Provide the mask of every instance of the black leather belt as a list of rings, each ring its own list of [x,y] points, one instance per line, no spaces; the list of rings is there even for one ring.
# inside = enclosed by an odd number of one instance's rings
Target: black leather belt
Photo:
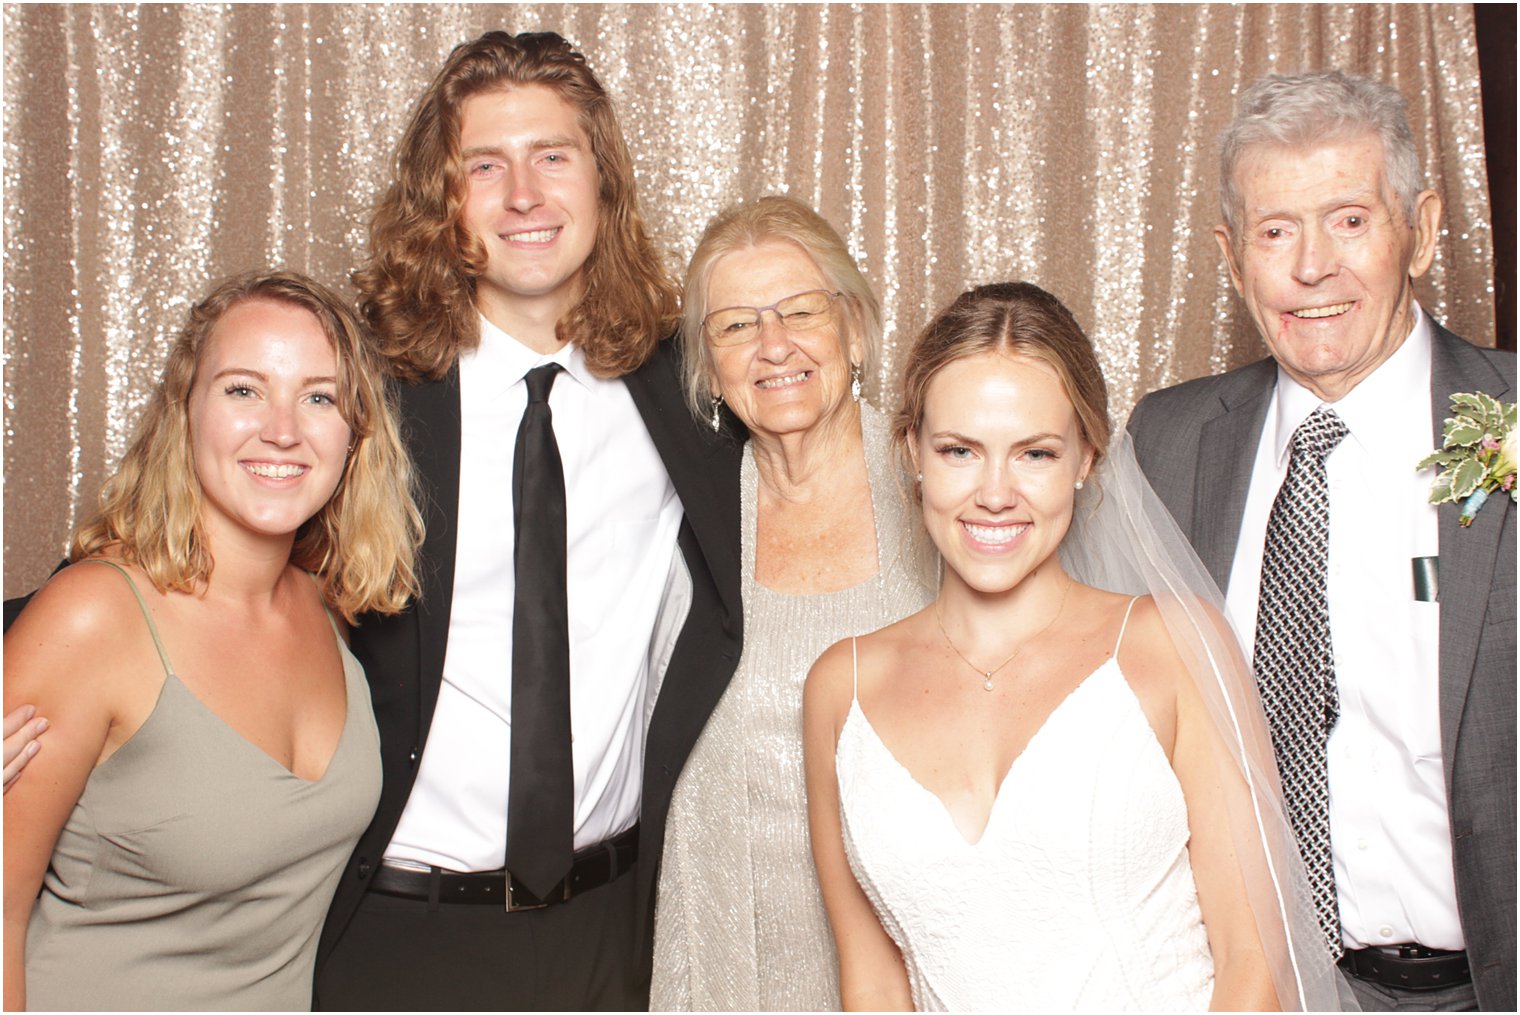
[[[615,837],[574,853],[571,872],[543,898],[536,897],[502,869],[487,872],[459,873],[433,867],[428,870],[417,870],[382,864],[371,879],[370,890],[402,898],[456,904],[492,904],[502,906],[508,911],[535,909],[568,901],[573,896],[609,883],[628,871],[636,861],[638,849],[638,829],[637,825]]]
[[[1465,951],[1442,951],[1405,943],[1388,949],[1368,948],[1345,951],[1339,962],[1340,967],[1358,978],[1405,990],[1429,990],[1471,983],[1471,972]]]

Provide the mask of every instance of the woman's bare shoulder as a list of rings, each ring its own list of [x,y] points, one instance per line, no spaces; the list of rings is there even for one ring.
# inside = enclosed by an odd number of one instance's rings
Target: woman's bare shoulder
[[[836,704],[852,695],[853,677],[858,638],[844,638],[833,644],[820,655],[809,671],[804,689],[805,707],[810,709],[827,708],[831,711]]]
[[[1146,595],[1135,600],[1116,654],[1123,674],[1150,714],[1153,722],[1169,729],[1174,718],[1180,692],[1187,692],[1192,686],[1191,678],[1175,643],[1162,609],[1154,597]],[[1163,744],[1171,742],[1169,734],[1163,738]]]
[[[1131,665],[1172,669],[1179,665],[1179,658],[1163,613],[1156,599],[1149,594],[1134,598],[1133,608],[1125,606],[1129,613],[1119,650]]]
[[[36,667],[59,672],[97,672],[121,657],[123,647],[147,636],[142,607],[121,572],[94,559],[73,564],[52,577],[33,597],[4,637],[8,691],[19,690],[12,682],[25,682]],[[138,571],[134,578],[140,589],[148,580]],[[72,665],[59,668],[62,663],[85,663],[83,670]],[[157,593],[147,584],[148,595]]]
[[[1074,582],[1070,592],[1066,593],[1052,633],[1059,633],[1058,650],[1076,657],[1098,656],[1105,658],[1111,653],[1123,629],[1123,646],[1128,646],[1130,633],[1134,630],[1133,617],[1142,610],[1149,597],[1136,597]]]
[[[833,673],[841,668],[848,674],[854,671],[857,659],[861,663],[895,653],[901,649],[912,636],[915,626],[914,622],[921,614],[914,614],[874,631],[842,639],[831,646],[821,654],[814,667],[815,671],[822,667],[826,673]]]

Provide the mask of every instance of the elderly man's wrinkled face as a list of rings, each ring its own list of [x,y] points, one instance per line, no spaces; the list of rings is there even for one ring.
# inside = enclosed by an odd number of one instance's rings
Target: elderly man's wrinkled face
[[[1384,175],[1382,143],[1371,134],[1305,149],[1261,145],[1247,150],[1237,167],[1236,181],[1242,200],[1236,237],[1221,226],[1215,230],[1235,285],[1274,357],[1289,374],[1329,403],[1342,397],[1398,349],[1413,327],[1411,280],[1425,273],[1432,259],[1442,205],[1432,190],[1419,195],[1413,222],[1408,222]]]

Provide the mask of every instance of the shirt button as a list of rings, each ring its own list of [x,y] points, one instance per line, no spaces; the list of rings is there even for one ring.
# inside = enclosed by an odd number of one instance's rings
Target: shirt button
[[[1367,838],[1359,838],[1357,841],[1357,848],[1361,851],[1365,851],[1369,848],[1369,844]]]
[[[1382,926],[1378,931],[1381,937],[1387,939],[1393,937],[1393,929],[1388,926]]]

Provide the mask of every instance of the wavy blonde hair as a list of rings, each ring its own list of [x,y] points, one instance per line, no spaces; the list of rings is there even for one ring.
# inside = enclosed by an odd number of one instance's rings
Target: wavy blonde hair
[[[422,538],[422,520],[411,498],[412,472],[385,383],[353,312],[329,289],[298,273],[277,271],[244,274],[225,280],[191,310],[187,322],[172,345],[161,380],[152,393],[133,442],[100,493],[98,515],[75,532],[68,555],[71,563],[112,549],[142,568],[160,591],[192,592],[211,578],[214,565],[202,522],[202,493],[193,462],[188,405],[203,350],[224,314],[242,303],[262,300],[291,305],[312,313],[331,343],[336,357],[338,410],[351,430],[353,446],[334,495],[296,534],[290,562],[318,576],[325,599],[351,622],[362,612],[396,613],[418,590],[414,559]]]
[[[546,86],[575,108],[591,146],[599,178],[599,215],[595,244],[583,267],[587,285],[580,301],[555,325],[558,339],[581,346],[590,369],[602,376],[621,376],[643,365],[674,327],[678,313],[677,292],[649,238],[638,208],[632,163],[611,100],[580,54],[558,34],[490,32],[455,48],[418,103],[396,152],[395,181],[377,205],[371,221],[369,260],[352,275],[361,295],[359,306],[395,376],[408,381],[442,378],[460,353],[479,344],[479,319],[474,302],[475,281],[487,267],[487,253],[462,222],[467,180],[460,154],[460,108],[467,99],[482,93],[530,85]]]

